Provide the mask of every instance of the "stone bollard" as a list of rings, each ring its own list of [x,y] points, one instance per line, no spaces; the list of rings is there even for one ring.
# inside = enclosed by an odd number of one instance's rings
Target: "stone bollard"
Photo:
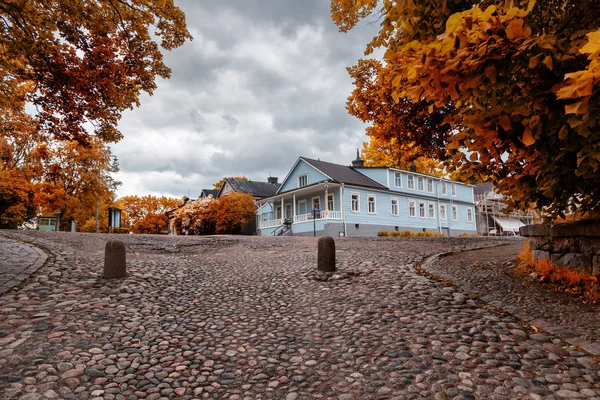
[[[125,246],[123,242],[119,240],[111,240],[106,243],[105,251],[104,270],[104,278],[109,279],[127,277],[126,264],[126,257]]]
[[[318,242],[318,270],[322,272],[335,272],[336,268],[335,247],[335,243],[332,237],[325,236],[327,237],[321,237]]]

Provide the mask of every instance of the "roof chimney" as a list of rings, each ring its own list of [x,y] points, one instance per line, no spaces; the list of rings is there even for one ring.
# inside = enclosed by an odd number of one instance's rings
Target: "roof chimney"
[[[276,184],[274,185],[278,184],[278,177],[268,177],[267,182],[271,184]]]
[[[358,148],[357,149],[357,157],[356,159],[352,161],[352,167],[357,168],[363,168],[364,166],[364,160],[361,159],[360,156]]]
[[[410,171],[413,172],[417,172],[417,168],[415,163],[413,160],[410,167]]]

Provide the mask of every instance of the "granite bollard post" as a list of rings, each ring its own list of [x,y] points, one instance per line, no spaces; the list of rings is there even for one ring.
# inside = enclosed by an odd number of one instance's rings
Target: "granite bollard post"
[[[322,272],[335,272],[336,268],[335,243],[332,237],[326,236],[320,238],[318,242],[318,270]]]
[[[127,276],[126,265],[126,255],[124,242],[119,240],[111,240],[106,243],[105,251],[104,270],[104,274],[103,276],[105,279],[122,278]]]

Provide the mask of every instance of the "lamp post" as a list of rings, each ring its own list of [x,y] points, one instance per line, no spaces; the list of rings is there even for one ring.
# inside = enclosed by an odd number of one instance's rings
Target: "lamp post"
[[[316,237],[316,221],[318,213],[320,213],[320,210],[315,208],[312,209],[313,223],[313,237]]]

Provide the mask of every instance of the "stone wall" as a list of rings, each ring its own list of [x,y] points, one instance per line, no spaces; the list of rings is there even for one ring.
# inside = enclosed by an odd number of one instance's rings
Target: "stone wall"
[[[576,222],[551,225],[531,225],[520,228],[520,235],[528,238],[534,257],[539,260],[550,259],[554,264],[571,268],[583,270],[588,273],[594,275],[600,275],[600,220],[588,220]]]

